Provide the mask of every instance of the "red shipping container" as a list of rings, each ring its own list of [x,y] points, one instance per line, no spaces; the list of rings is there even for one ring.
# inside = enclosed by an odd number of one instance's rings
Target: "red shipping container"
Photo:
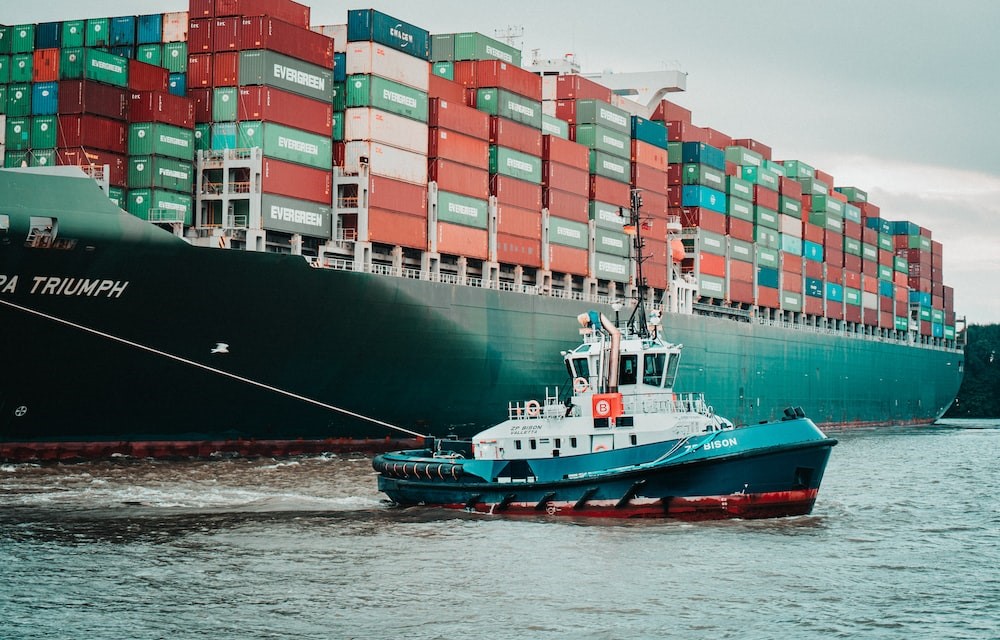
[[[500,204],[497,208],[497,232],[514,235],[526,238],[541,240],[541,212]]]
[[[707,209],[698,207],[683,207],[681,210],[681,223],[683,227],[699,227],[705,230],[720,234],[725,234],[727,215]]]
[[[474,167],[443,158],[430,158],[428,164],[428,181],[436,182],[439,190],[481,199],[489,199],[489,176],[488,169]]]
[[[441,98],[430,98],[429,103],[429,114],[428,123],[430,127],[437,127],[460,133],[477,139],[488,140],[490,136],[490,118],[489,114],[464,105],[461,101],[457,102]]]
[[[336,166],[344,166],[345,162],[346,148],[345,142],[341,141],[333,141],[333,164]]]
[[[299,27],[310,28],[310,8],[306,5],[288,0],[215,0],[215,16],[248,16],[267,15]]]
[[[125,118],[126,108],[126,93],[125,89],[88,80],[66,80],[59,83],[58,102],[58,110],[61,115],[87,113],[120,120]]]
[[[33,82],[54,82],[59,80],[59,69],[60,49],[56,48],[38,49],[34,51],[33,57],[32,78]]]
[[[847,203],[848,201],[847,196],[839,192],[835,191],[831,191],[829,195],[834,199],[839,201],[843,203]]]
[[[166,68],[131,59],[128,62],[128,88],[132,91],[169,91],[169,73]]]
[[[642,203],[640,211],[643,216],[651,216],[663,218],[667,215],[669,206],[668,197],[664,194],[651,191],[643,191],[640,195]]]
[[[667,171],[668,161],[667,150],[649,143],[639,140],[631,139],[631,159],[634,164],[655,168],[663,172]]]
[[[860,273],[862,268],[862,262],[861,257],[850,254],[844,253],[844,267],[854,272]]]
[[[460,84],[469,87],[499,87],[536,101],[541,101],[542,97],[541,84],[541,76],[515,65],[499,60],[492,59],[473,61],[460,61],[454,62],[454,80]]]
[[[730,136],[712,128],[705,128],[707,138],[706,142],[710,145],[719,149],[724,149],[730,146],[733,146],[731,137]]]
[[[908,274],[896,271],[893,271],[893,284],[899,286],[904,288],[904,289],[908,287]]]
[[[533,156],[540,157],[542,149],[542,135],[540,130],[503,118],[495,116],[489,116],[489,141],[493,144],[509,148]]]
[[[643,267],[643,277],[647,286],[662,290],[666,290],[668,283],[668,276],[670,269],[666,264],[656,260],[649,260]]]
[[[878,230],[866,227],[862,227],[862,238],[863,242],[873,245],[878,245]]]
[[[273,51],[329,69],[333,68],[334,43],[332,39],[320,33],[314,32],[306,27],[298,26],[266,15],[244,17],[239,21],[238,42],[240,50],[257,49],[265,49]]]
[[[862,308],[862,320],[865,325],[872,326],[877,326],[878,322],[878,310],[874,309]]]
[[[803,224],[803,239],[819,244],[822,244],[824,240],[824,228],[817,225],[805,222]]]
[[[729,276],[731,280],[735,280],[747,282],[752,282],[755,271],[753,263],[739,260],[730,260],[728,263]]]
[[[759,306],[771,308],[777,308],[779,305],[779,289],[767,287],[759,286],[757,288],[756,302]]]
[[[671,185],[668,189],[667,195],[668,197],[668,203],[670,208],[677,208],[681,207],[682,201],[682,185]],[[677,215],[679,215],[678,211]]]
[[[666,173],[666,178],[668,186],[679,185],[683,185],[683,179],[684,165],[676,163],[672,164],[669,164]]]
[[[772,159],[772,148],[751,138],[745,138],[743,139],[733,139],[733,145],[737,146],[741,146],[750,150],[761,154],[765,159],[770,160]]]
[[[60,148],[56,150],[56,165],[88,167],[95,168],[106,167],[108,181],[111,186],[124,187],[126,180],[126,157],[122,154],[88,148],[84,150],[76,146],[75,148]]]
[[[586,195],[575,192],[571,192],[555,189],[545,189],[543,196],[543,205],[548,208],[550,215],[566,219],[585,223],[589,221],[589,201]]]
[[[214,22],[214,18],[200,18],[198,19],[190,19],[188,27],[188,50],[189,54],[212,52],[212,39]]]
[[[520,208],[540,212],[542,207],[542,189],[541,185],[503,175],[491,176],[491,193],[497,197],[498,204],[510,205]]]
[[[883,249],[878,250],[879,255],[878,264],[891,267],[894,265],[894,252]]]
[[[802,193],[801,183],[793,179],[785,177],[781,177],[779,180],[779,194],[795,199],[801,199]]]
[[[751,221],[742,220],[737,218],[727,217],[727,232],[732,238],[748,242],[754,242],[754,225]]]
[[[595,99],[610,103],[613,93],[609,88],[581,75],[570,74],[555,76],[556,92],[555,99],[560,100],[580,100]]]
[[[687,123],[691,123],[692,113],[690,110],[673,103],[667,100],[661,100],[650,117],[649,119],[666,122],[677,121]]]
[[[759,205],[774,210],[779,209],[779,196],[778,192],[754,183],[753,188],[753,201]]]
[[[189,88],[187,91],[187,96],[192,102],[194,110],[194,119],[196,123],[209,123],[213,122],[212,103],[213,90],[210,88]]]
[[[154,122],[170,124],[176,126],[189,129],[194,127],[194,108],[191,99],[164,92],[158,91],[144,91],[140,92],[132,92],[129,96],[128,118],[130,122]]]
[[[834,185],[834,177],[830,174],[822,170],[816,169],[815,172],[815,177],[822,182],[827,185],[832,192]]]
[[[872,276],[877,276],[878,270],[878,266],[877,261],[862,259],[862,273]]]
[[[708,143],[709,136],[706,129],[692,125],[690,122],[668,121],[668,140],[673,141],[683,141]]]
[[[862,240],[862,226],[858,223],[847,220],[843,220],[844,236],[850,238],[858,240]]]
[[[635,163],[631,163],[632,179],[631,184],[638,188],[643,190],[644,194],[648,192],[654,192],[666,195],[668,189],[667,176],[667,172],[662,169]]]
[[[909,305],[907,300],[904,296],[904,298],[896,300],[894,304],[895,315],[902,317],[908,316],[909,309]]]
[[[187,76],[186,85],[188,90],[200,87],[209,87],[213,86],[213,54],[194,54],[188,56]]]
[[[292,163],[280,161],[274,158],[264,157],[262,163],[261,187],[263,193],[274,194],[321,203],[330,205],[332,196],[332,176],[331,172]]]
[[[439,98],[444,99],[453,104],[465,104],[465,86],[432,73],[429,77],[428,97],[433,98]]]
[[[823,299],[806,295],[803,297],[804,309],[805,313],[816,316],[820,316],[823,315]]]
[[[863,217],[868,218],[876,218],[880,217],[880,208],[872,203],[865,202],[863,203],[855,203],[860,209]]]
[[[462,256],[484,260],[488,259],[488,230],[444,222],[438,222],[436,230],[437,252],[450,255]]]
[[[478,168],[489,169],[489,145],[488,141],[439,128],[430,128],[429,137],[428,158],[440,157]]]
[[[782,268],[786,271],[793,271],[801,274],[803,263],[803,257],[785,252],[781,252]]]
[[[730,161],[725,161],[725,175],[732,177],[739,177],[740,171],[740,166],[735,163]]]
[[[728,297],[730,301],[750,304],[754,304],[753,289],[753,283],[739,280],[729,280]]]
[[[726,261],[724,256],[703,252],[699,252],[699,270],[701,274],[721,277],[725,277],[726,271]]]
[[[65,115],[58,118],[57,134],[59,147],[70,149],[79,148],[103,150],[118,154],[124,154],[126,149],[127,131],[126,122],[88,114],[83,115]]]
[[[212,67],[212,84],[216,87],[234,87],[238,85],[238,70],[240,53],[236,51],[214,53]]]
[[[804,272],[806,277],[817,279],[822,279],[824,275],[823,263],[812,260],[804,260]]]
[[[238,51],[239,47],[239,31],[240,19],[236,17],[217,17],[212,23],[212,50],[215,52]]]
[[[631,193],[629,184],[619,182],[597,175],[590,175],[589,196],[591,200],[602,202],[622,207],[631,207]]]
[[[239,121],[256,120],[275,123],[326,136],[332,135],[332,122],[333,112],[331,103],[314,100],[296,94],[265,86],[245,86],[239,88],[239,93],[237,118]]]
[[[427,203],[428,197],[426,185],[419,185],[377,176],[371,176],[369,186],[369,205],[381,209],[389,210],[416,216],[427,217]]]
[[[885,329],[894,329],[895,324],[894,320],[894,316],[892,310],[887,311],[883,311],[879,313],[879,327]]]
[[[526,238],[506,233],[497,233],[496,243],[497,261],[501,263],[541,268],[541,239]]]
[[[825,256],[825,261],[828,266],[836,269],[840,269],[844,267],[843,257],[844,255],[842,251],[837,249],[828,249],[824,248]],[[829,268],[827,276],[829,279]]]
[[[360,240],[425,250],[427,246],[428,221],[426,217],[407,214],[373,207],[369,207],[368,214],[368,237]]]
[[[589,172],[589,149],[585,146],[570,140],[544,133],[542,144],[542,158],[547,161],[561,164],[584,170]]]
[[[800,272],[781,271],[781,285],[783,290],[801,294],[803,290],[803,277]]]
[[[857,289],[861,289],[861,275],[859,272],[851,270],[845,268],[843,272],[843,279],[842,284],[847,287]]]
[[[215,0],[189,0],[189,15],[191,20],[208,17],[214,17],[215,13]]]
[[[584,249],[549,243],[549,269],[554,272],[585,276],[589,273],[589,258],[588,251]]]
[[[543,162],[542,185],[548,188],[571,192],[579,194],[585,194],[589,187],[589,174],[587,169],[581,169],[554,162]]]

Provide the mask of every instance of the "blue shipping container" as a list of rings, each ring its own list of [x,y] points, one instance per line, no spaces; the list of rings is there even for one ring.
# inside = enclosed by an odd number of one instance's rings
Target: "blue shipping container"
[[[163,18],[162,14],[149,14],[138,16],[136,27],[136,44],[153,44],[160,43],[162,36],[162,24]]]
[[[186,95],[186,73],[170,73],[168,77],[168,89],[169,93],[183,97]]]
[[[931,294],[924,292],[912,290],[909,293],[909,303],[913,304],[914,303],[924,307],[931,307]]]
[[[798,237],[787,234],[779,234],[779,248],[782,252],[797,256],[802,256],[802,239]]]
[[[827,282],[826,285],[826,296],[827,300],[837,302],[843,302],[844,298],[844,291],[842,286],[838,284]]]
[[[47,23],[40,23],[36,25],[35,34],[35,49],[61,48],[61,38],[62,24],[59,22],[49,22]]]
[[[894,287],[893,282],[879,279],[879,295],[885,297],[890,297],[890,298],[894,296]]]
[[[932,329],[932,337],[940,338],[944,337],[944,325],[939,323],[932,323],[931,327]]]
[[[822,298],[824,294],[824,284],[822,280],[807,277],[805,280],[805,294],[811,297]]]
[[[430,32],[373,9],[362,9],[348,11],[347,42],[362,41],[374,41],[407,53],[418,58],[426,60],[430,60]]]
[[[110,43],[113,47],[116,46],[135,45],[136,41],[135,37],[136,33],[136,21],[135,16],[112,17],[110,25]]]
[[[873,218],[865,218],[865,224],[867,228],[875,229],[881,233],[893,234],[894,223],[877,217]]]
[[[777,269],[766,267],[758,267],[757,272],[757,285],[773,288],[778,288],[779,278],[779,272]]]
[[[53,115],[58,113],[58,82],[46,82],[44,83],[34,83],[32,90],[32,100],[31,102],[33,115]]]
[[[212,125],[211,136],[211,149],[215,150],[230,149],[235,149],[237,142],[237,123],[216,123]]]
[[[804,239],[802,250],[804,258],[817,262],[823,262],[824,258],[824,247],[821,245]]]
[[[666,125],[662,122],[649,120],[635,115],[631,116],[631,137],[663,149],[667,149],[668,143],[668,133]]]
[[[687,207],[701,207],[725,214],[727,210],[726,196],[723,192],[707,187],[699,185],[684,185],[682,191],[682,206]]]
[[[333,82],[346,82],[346,53],[342,52],[335,52],[334,55]]]
[[[891,223],[892,226],[891,235],[918,235],[920,231],[920,227],[914,223],[907,221],[896,221]]]
[[[682,142],[682,159],[683,163],[694,163],[703,164],[725,171],[725,154],[723,150],[711,146],[705,143],[695,142]]]

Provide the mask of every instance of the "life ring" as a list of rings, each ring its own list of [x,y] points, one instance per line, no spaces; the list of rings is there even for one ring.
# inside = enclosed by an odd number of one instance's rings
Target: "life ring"
[[[587,379],[583,377],[576,377],[573,381],[573,386],[574,392],[579,393],[583,393],[587,392],[589,388],[589,384]]]
[[[525,412],[528,417],[537,417],[540,413],[540,405],[538,401],[534,400],[530,400],[525,403]]]
[[[599,452],[607,450],[608,448],[607,446],[603,444],[599,444],[594,447],[593,452]]]

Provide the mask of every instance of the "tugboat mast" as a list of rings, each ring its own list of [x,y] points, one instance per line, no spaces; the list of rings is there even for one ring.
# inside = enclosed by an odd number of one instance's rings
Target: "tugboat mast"
[[[641,234],[642,222],[640,212],[642,204],[641,189],[633,188],[630,193],[630,199],[631,205],[627,229],[631,231],[633,238],[633,258],[636,264],[636,272],[635,293],[636,303],[627,324],[630,333],[644,339],[650,338],[645,307],[645,295],[646,283],[642,273],[642,265],[648,256],[644,256],[642,252],[644,244]]]

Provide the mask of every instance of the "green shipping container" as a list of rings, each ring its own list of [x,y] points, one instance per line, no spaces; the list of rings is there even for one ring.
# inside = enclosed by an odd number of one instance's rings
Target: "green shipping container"
[[[778,214],[777,211],[758,205],[754,205],[754,221],[757,225],[767,227],[776,230],[779,228]]]
[[[919,249],[923,251],[929,252],[932,250],[930,238],[920,235],[908,235],[908,248],[913,249]]]
[[[823,196],[829,194],[829,187],[826,183],[815,178],[810,178],[800,178],[799,181],[802,186],[802,193],[805,195]]]
[[[85,32],[86,26],[84,20],[62,21],[61,32],[61,46],[64,48],[79,48],[85,46]]]
[[[682,142],[668,142],[668,163],[673,164],[681,164],[683,161],[683,151]]]
[[[747,166],[743,166],[740,171],[742,179],[774,190],[778,190],[780,177],[777,173],[769,169],[763,167]]]
[[[31,112],[31,84],[9,84],[7,88],[6,113],[9,117],[23,117],[30,116]]]
[[[729,162],[743,166],[762,166],[765,158],[759,153],[741,146],[730,146],[725,149],[725,159]]]
[[[7,103],[8,87],[4,84],[0,84],[0,115],[7,114]]]
[[[344,141],[344,113],[335,111],[332,115],[332,139],[335,141]]]
[[[795,160],[787,160],[783,162],[787,176],[794,179],[811,178],[815,176],[815,169],[811,166],[801,161]]]
[[[123,87],[128,87],[128,62],[127,58],[96,49],[63,49],[60,55],[60,66],[59,71],[60,79],[88,79],[107,84]]]
[[[569,123],[556,117],[550,116],[543,113],[542,115],[541,130],[543,134],[553,135],[560,138],[569,139]]]
[[[856,239],[848,237],[844,237],[843,242],[843,249],[844,253],[860,257],[862,253],[862,242]]]
[[[30,142],[31,128],[31,117],[8,117],[6,121],[5,133],[6,137],[6,149],[9,151],[25,151],[31,148]]]
[[[855,187],[848,186],[846,187],[837,187],[836,190],[846,196],[850,202],[859,202],[863,203],[867,202],[867,192],[864,191]]]
[[[702,229],[700,229],[698,235],[698,250],[715,255],[722,256],[726,255],[727,245],[727,240],[724,235]]]
[[[201,150],[207,150],[211,149],[211,123],[200,123],[195,125],[194,132],[194,147],[196,151]]]
[[[4,168],[17,168],[30,165],[30,152],[26,151],[19,151],[7,150],[4,155]]]
[[[23,24],[10,27],[8,31],[8,35],[10,42],[10,54],[30,53],[34,51],[35,47],[35,24]]]
[[[765,247],[758,245],[756,248],[756,255],[757,265],[760,267],[766,267],[775,269],[779,268],[779,255],[776,248]]]
[[[427,123],[428,117],[428,98],[425,92],[375,75],[359,74],[348,76],[346,84],[346,104],[347,108],[358,107],[372,107]]]
[[[731,259],[743,262],[748,262],[752,263],[754,260],[754,247],[753,243],[744,241],[734,238],[729,238],[729,255]]]
[[[754,232],[755,241],[762,247],[778,250],[780,240],[778,232],[774,229],[765,226],[755,225]]]
[[[859,289],[844,287],[844,291],[845,303],[854,306],[860,306],[862,301],[861,291]]]
[[[750,182],[734,176],[727,176],[726,185],[726,194],[749,201],[753,201],[753,186]]]
[[[629,281],[630,277],[630,259],[626,257],[616,256],[595,252],[593,255],[594,274],[596,278],[625,283]]]
[[[157,188],[183,192],[192,192],[194,183],[194,169],[191,161],[159,156],[130,156],[129,161],[127,183],[128,189]]]
[[[629,160],[617,157],[600,151],[590,150],[590,173],[601,176],[620,182],[629,183],[631,179],[631,165]]]
[[[878,251],[877,246],[867,243],[862,242],[861,250],[861,257],[866,260],[877,262],[878,258]]]
[[[853,204],[847,203],[843,203],[843,216],[845,220],[847,220],[861,224],[863,220],[861,211],[859,207]]]
[[[332,226],[332,210],[330,206],[269,194],[261,194],[261,210],[262,226],[266,229],[300,234],[311,237],[330,238]]]
[[[30,153],[30,157],[29,166],[34,167],[39,167],[54,166],[57,164],[56,159],[56,151],[53,147],[48,149],[33,149]]]
[[[631,155],[631,141],[629,136],[599,125],[583,124],[575,126],[575,141],[586,146],[591,149],[604,152],[621,158],[630,159]]]
[[[85,47],[106,47],[110,45],[110,18],[93,18],[86,21],[85,38]]]
[[[0,24],[0,55],[5,55],[10,53],[10,27]]]
[[[117,206],[123,210],[126,205],[126,197],[125,190],[120,187],[110,186],[108,192],[109,199]]]
[[[521,66],[521,52],[515,48],[479,33],[467,32],[454,34],[453,43],[453,60],[459,61],[497,59],[519,67]],[[450,58],[441,58],[446,60]]]
[[[33,65],[33,54],[29,53],[19,53],[10,56],[9,69],[9,78],[11,83],[28,83],[32,82]]]
[[[894,316],[895,329],[898,331],[907,331],[909,323],[907,317]]]
[[[811,211],[818,212],[822,212],[835,214],[843,218],[843,203],[829,195],[813,195]]]
[[[629,236],[622,232],[610,230],[602,227],[595,227],[595,251],[605,254],[626,257],[630,256],[630,250],[631,244],[629,240]]]
[[[450,80],[454,80],[454,66],[452,62],[448,61],[439,61],[431,64],[431,72],[435,75]]]
[[[455,60],[455,34],[436,34],[431,36],[430,45],[430,60],[435,63],[440,62],[450,62]]]
[[[0,55],[0,84],[7,84],[10,80],[10,55]]]
[[[611,229],[621,230],[628,221],[624,215],[621,207],[615,205],[597,201],[589,201],[589,219],[595,222],[595,226]]]
[[[552,216],[549,220],[549,242],[555,244],[583,249],[589,249],[589,228],[587,224],[576,221],[568,220]]]
[[[171,42],[162,45],[162,64],[169,72],[176,73],[183,73],[187,71],[188,59],[187,42]]]
[[[541,184],[542,176],[542,161],[540,157],[533,156],[507,148],[494,145],[489,146],[489,163],[490,173],[504,175],[528,181],[537,184]]]
[[[332,107],[335,112],[339,111],[341,112],[345,110],[347,105],[346,94],[346,82],[341,82],[339,83],[334,83],[332,90]]]
[[[242,50],[239,55],[239,85],[266,85],[329,103],[332,99],[333,71],[274,52],[263,50]]]
[[[439,221],[459,224],[486,230],[488,224],[488,201],[448,192],[440,191],[438,197],[437,217]]]
[[[752,202],[736,197],[729,197],[727,204],[727,211],[728,215],[734,218],[751,222],[754,222],[754,206]]]
[[[191,225],[193,218],[192,195],[157,189],[138,189],[129,191],[127,197],[127,212],[141,219],[153,222],[182,222],[187,225]]]
[[[618,131],[627,135],[631,135],[631,121],[630,114],[601,100],[576,100],[575,115],[577,125],[584,124],[597,124]]]
[[[701,164],[689,164],[683,165],[682,178],[682,183],[688,185],[700,185],[707,186],[720,191],[726,190],[726,176],[724,172],[707,165]]]
[[[215,122],[236,121],[238,113],[237,92],[237,87],[219,87],[214,89],[212,100],[212,120]]]
[[[128,148],[131,155],[157,155],[189,160],[194,159],[194,131],[170,125],[159,123],[136,123],[129,126]]]
[[[262,149],[265,156],[326,170],[332,169],[332,139],[330,138],[268,122],[247,121],[238,123],[237,148],[245,148],[258,147]]]
[[[894,243],[893,236],[889,234],[883,233],[878,233],[878,248],[881,250],[894,251]]]
[[[726,296],[725,281],[723,278],[700,273],[697,278],[699,295],[710,298],[719,299],[724,299]]]
[[[908,264],[907,259],[899,256],[894,256],[893,258],[894,262],[893,266],[893,270],[901,273],[908,274]]]
[[[57,147],[57,116],[51,115],[43,115],[41,116],[33,116],[31,124],[31,149],[36,150],[53,149]]]
[[[515,94],[505,89],[499,88],[481,88],[477,90],[475,107],[481,111],[527,125],[537,129],[541,129],[541,102],[532,100],[526,97]]]
[[[781,195],[779,198],[779,213],[791,216],[798,219],[802,219],[802,208],[801,201],[787,196]]]
[[[800,293],[782,290],[780,294],[780,305],[781,309],[791,311],[802,311],[802,294]]]
[[[136,51],[136,59],[141,62],[148,64],[159,66],[163,66],[163,46],[160,44],[142,44],[137,46]]]
[[[878,265],[878,278],[892,283],[893,277],[893,268],[886,265]]]

